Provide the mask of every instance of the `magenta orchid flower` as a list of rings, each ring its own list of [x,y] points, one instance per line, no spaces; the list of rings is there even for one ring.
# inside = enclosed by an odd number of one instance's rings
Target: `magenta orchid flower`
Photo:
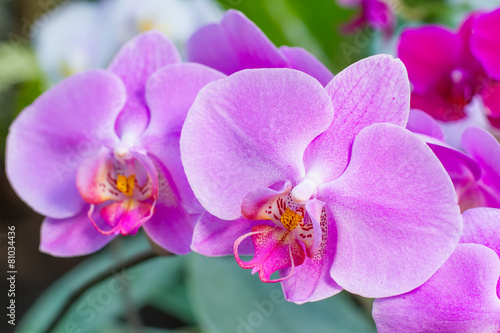
[[[461,234],[461,218],[452,184],[444,169],[426,144],[405,129],[409,110],[409,82],[402,62],[384,54],[360,61],[340,73],[324,88],[313,78],[299,71],[288,69],[258,69],[241,71],[227,78],[210,84],[201,90],[189,112],[181,134],[181,156],[188,180],[196,196],[207,211],[195,226],[192,249],[207,256],[234,255],[239,265],[258,273],[263,282],[282,282],[286,299],[298,303],[323,299],[337,293],[342,289],[368,297],[400,294],[421,285],[442,265],[455,248]],[[251,261],[243,261],[239,254],[254,255]],[[279,278],[271,277],[278,270]]]
[[[311,54],[302,48],[283,46],[277,48],[254,23],[241,12],[234,10],[228,10],[224,15],[220,23],[207,25],[196,32],[186,44],[188,60],[206,65],[229,75],[244,69],[261,68],[291,68],[302,71],[316,78],[321,84],[326,85],[333,77],[330,71],[318,60]]]
[[[442,26],[430,25],[417,28],[407,28],[402,34],[399,42],[398,53],[408,70],[410,80],[413,86],[411,101],[412,108],[423,110],[439,121],[447,122],[460,120],[468,116],[466,111],[476,95],[481,97],[487,110],[487,115],[492,125],[497,125],[495,119],[500,117],[500,100],[496,97],[500,91],[500,85],[491,76],[489,71],[485,71],[482,65],[473,55],[475,50],[474,43],[476,32],[476,25],[483,20],[481,14],[475,13],[470,15],[456,32]]]
[[[368,26],[374,29],[383,31],[386,37],[390,37],[394,30],[395,22],[395,18],[388,3],[382,0],[337,0],[338,4],[344,7],[352,8],[359,7],[360,11],[359,15],[350,22],[344,25],[342,28],[345,33],[352,33],[365,27]]]
[[[500,19],[500,8],[492,12],[480,15],[473,21],[473,32],[471,38],[471,50],[474,55],[482,65],[492,80],[492,84],[488,86],[486,91],[482,95],[486,107],[489,120],[493,126],[500,129],[500,65],[498,60],[500,57],[500,29],[498,23]]]
[[[418,333],[438,332],[457,333],[469,332],[480,333],[496,333],[500,331],[500,232],[500,210],[491,208],[475,208],[464,213],[464,228],[461,240],[455,251],[446,263],[422,286],[408,293],[394,297],[375,300],[373,307],[373,316],[377,325],[378,332],[383,333],[413,332]]]
[[[407,129],[422,136],[443,164],[454,184],[462,212],[470,208],[479,207],[487,207],[500,208],[500,144],[490,133],[478,127],[468,127],[461,136],[461,145],[464,151],[460,151],[445,144],[443,132],[436,121],[427,114],[418,110],[411,110]]]
[[[189,252],[194,220],[202,211],[187,182],[180,160],[179,143],[180,131],[186,114],[199,89],[207,83],[225,77],[221,73],[197,64],[181,64],[179,55],[172,43],[157,32],[149,32],[138,37],[123,48],[107,70],[93,70],[70,77],[42,95],[21,113],[11,126],[7,144],[7,174],[14,189],[34,210],[46,216],[41,229],[41,251],[58,256],[71,256],[87,254],[99,250],[118,234],[134,235],[142,225],[152,240],[171,252],[182,254]]]

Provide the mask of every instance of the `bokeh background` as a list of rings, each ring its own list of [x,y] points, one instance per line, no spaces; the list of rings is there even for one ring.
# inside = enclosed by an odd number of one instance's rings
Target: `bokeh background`
[[[494,8],[498,1],[438,0],[390,0],[397,22],[393,35],[389,37],[370,27],[361,27],[351,34],[342,34],[342,26],[358,14],[358,8],[342,8],[333,0],[157,0],[64,1],[60,0],[0,0],[0,260],[5,273],[7,259],[6,240],[7,226],[16,225],[16,262],[18,274],[16,284],[16,330],[29,333],[44,332],[70,294],[92,277],[108,270],[124,260],[149,249],[149,244],[144,235],[116,240],[97,254],[82,258],[55,258],[38,251],[39,231],[42,219],[21,201],[11,188],[5,175],[5,141],[9,125],[19,112],[44,91],[68,75],[86,69],[106,66],[118,48],[135,35],[149,29],[158,29],[170,37],[182,51],[184,42],[201,25],[219,20],[224,10],[230,8],[240,10],[256,23],[277,46],[286,45],[305,47],[335,73],[361,58],[381,52],[394,54],[398,33],[404,26],[433,22],[454,27],[470,10]],[[53,332],[308,332],[376,332],[370,316],[371,301],[343,293],[328,300],[301,306],[285,303],[279,285],[265,285],[235,264],[232,258],[211,259],[193,255],[183,257],[159,257],[120,272],[90,289],[76,302]],[[0,332],[14,331],[2,313]],[[2,309],[7,306],[6,279],[2,278]]]

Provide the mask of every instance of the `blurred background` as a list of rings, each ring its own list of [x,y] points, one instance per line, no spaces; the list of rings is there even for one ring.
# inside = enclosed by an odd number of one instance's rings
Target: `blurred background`
[[[149,249],[149,245],[143,234],[133,238],[120,238],[95,255],[84,258],[55,258],[38,251],[39,233],[42,218],[19,200],[7,181],[4,168],[5,140],[9,125],[19,112],[44,91],[67,76],[91,68],[105,68],[116,51],[133,36],[150,29],[160,30],[172,39],[182,52],[184,43],[200,26],[219,20],[226,9],[233,8],[241,11],[254,21],[277,46],[287,45],[304,47],[321,60],[333,73],[337,73],[350,64],[369,55],[379,53],[394,53],[398,33],[404,26],[435,22],[455,27],[470,10],[494,8],[497,1],[437,0],[387,0],[391,23],[379,25],[358,21],[362,9],[355,1],[315,0],[142,0],[73,1],[55,0],[0,0],[0,246],[1,260],[5,273],[7,257],[6,240],[7,226],[16,225],[16,329],[20,332],[43,332],[60,310],[63,303],[73,291],[91,278],[113,267],[117,263]],[[323,301],[301,306],[285,303],[279,285],[266,285],[237,266],[232,258],[206,259],[193,254],[185,257],[155,258],[126,270],[118,271],[110,278],[91,288],[76,301],[53,332],[306,332],[312,329],[316,332],[376,332],[370,314],[372,302],[345,294]],[[4,316],[0,324],[0,332],[13,332]],[[2,281],[2,294],[8,290],[5,277]],[[2,295],[2,308],[7,306],[7,298]]]

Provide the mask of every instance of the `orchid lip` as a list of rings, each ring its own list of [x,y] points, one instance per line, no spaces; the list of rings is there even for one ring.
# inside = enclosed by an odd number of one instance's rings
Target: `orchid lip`
[[[145,167],[140,160],[134,157],[123,160],[116,158],[114,153],[104,148],[98,156],[89,158],[79,168],[79,173],[77,177],[77,186],[83,199],[91,205],[88,214],[90,221],[99,232],[105,235],[121,233],[125,235],[135,234],[140,226],[150,219],[154,211],[157,197],[155,190],[153,175]],[[108,224],[112,229],[100,228],[101,222]]]
[[[284,281],[292,275],[296,266],[302,265],[307,256],[311,259],[315,258],[323,241],[325,230],[322,226],[321,220],[327,220],[323,206],[320,201],[310,198],[317,193],[319,183],[310,178],[306,178],[295,188],[290,181],[285,181],[280,189],[258,188],[250,192],[245,198],[242,204],[242,214],[246,219],[263,221],[263,223],[256,226],[248,233],[239,237],[233,244],[233,250],[237,263],[243,268],[252,269],[252,273],[259,272],[259,276],[262,281],[267,283]],[[248,262],[243,262],[239,257],[238,248],[242,241],[248,237],[252,237],[255,253],[253,259]],[[276,279],[269,278],[272,273],[282,269],[290,269],[286,276]],[[292,196],[292,192],[296,189],[296,196],[304,199],[305,203],[297,202]],[[272,223],[264,223],[265,219]]]

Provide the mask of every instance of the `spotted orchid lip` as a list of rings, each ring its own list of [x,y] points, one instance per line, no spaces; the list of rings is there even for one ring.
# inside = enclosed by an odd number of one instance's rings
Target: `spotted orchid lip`
[[[306,257],[313,258],[316,254],[324,238],[322,234],[326,231],[326,212],[324,212],[324,204],[315,199],[309,200],[304,204],[295,201],[292,194],[296,187],[293,187],[290,181],[283,181],[281,187],[276,190],[268,188],[259,188],[249,193],[242,204],[242,211],[245,217],[257,220],[269,220],[274,225],[256,225],[252,231],[241,236],[234,242],[233,251],[237,262],[243,268],[252,269],[252,273],[259,272],[259,276],[263,282],[281,282],[292,276],[296,266],[302,265]],[[239,246],[247,237],[251,237],[255,251],[254,258],[248,262],[242,261],[239,256]],[[273,272],[285,268],[291,268],[287,275],[278,279],[269,279]],[[320,226],[322,219],[324,226]]]
[[[248,269],[252,269],[252,274],[259,272],[259,277],[262,282],[273,283],[284,281],[293,275],[294,268],[304,262],[305,258],[305,254],[303,249],[299,242],[293,237],[290,231],[276,226],[262,225],[253,227],[251,232],[241,236],[235,241],[233,249],[237,263],[243,268]],[[255,249],[255,254],[252,260],[247,262],[241,260],[238,253],[238,249],[241,242],[251,236]],[[285,268],[292,268],[287,276],[276,279],[271,279],[272,273]]]
[[[126,235],[136,233],[139,227],[152,217],[155,207],[157,194],[158,182],[150,168],[142,163],[139,159],[139,155],[130,150],[128,159],[117,159],[114,153],[104,147],[98,155],[89,158],[82,163],[78,170],[77,179],[77,186],[83,198],[91,205],[87,214],[91,222],[100,233],[107,235],[120,233]],[[111,229],[102,229],[95,221],[97,213]]]

